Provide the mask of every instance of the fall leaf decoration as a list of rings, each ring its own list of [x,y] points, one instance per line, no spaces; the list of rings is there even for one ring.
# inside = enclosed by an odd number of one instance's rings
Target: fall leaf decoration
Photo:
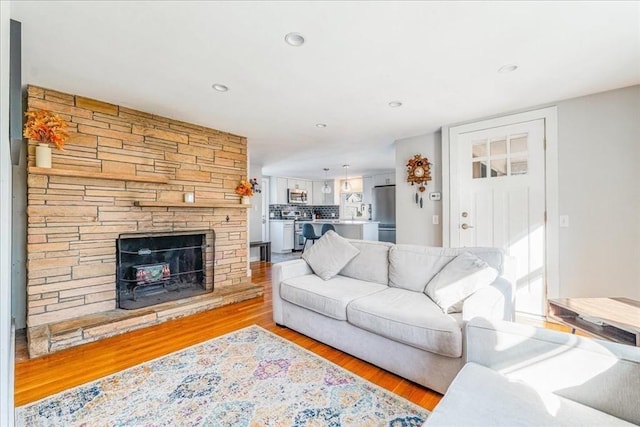
[[[235,190],[236,194],[238,194],[242,196],[249,196],[249,197],[253,196],[253,187],[251,183],[251,182],[245,180],[241,180],[239,185],[237,186]]]
[[[24,127],[23,136],[44,143],[53,143],[58,149],[62,149],[69,135],[66,129],[68,127],[67,123],[53,112],[45,110],[32,111],[25,112],[27,121]]]

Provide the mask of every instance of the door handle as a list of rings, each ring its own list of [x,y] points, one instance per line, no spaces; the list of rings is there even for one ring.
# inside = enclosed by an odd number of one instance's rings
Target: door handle
[[[465,223],[464,222],[461,226],[462,229],[465,230],[470,228],[474,228],[474,227],[469,225]]]

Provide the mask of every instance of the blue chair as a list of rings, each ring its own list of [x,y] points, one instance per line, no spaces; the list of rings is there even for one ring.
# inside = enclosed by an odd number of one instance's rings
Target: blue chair
[[[303,226],[302,231],[302,235],[305,239],[302,251],[303,254],[306,247],[307,241],[310,240],[314,242],[320,238],[321,236],[316,235],[312,224],[308,223],[304,223]]]
[[[335,232],[335,228],[332,224],[328,224],[326,223],[322,225],[321,231],[321,235],[324,235],[327,231],[331,230]]]

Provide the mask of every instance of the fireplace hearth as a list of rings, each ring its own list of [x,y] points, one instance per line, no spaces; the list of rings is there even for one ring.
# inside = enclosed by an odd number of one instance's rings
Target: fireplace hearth
[[[116,279],[118,307],[127,310],[136,309],[204,294],[213,291],[213,284],[207,286],[207,274],[213,279],[213,266],[209,273],[206,268],[206,254],[209,248],[214,251],[215,234],[212,229],[202,231],[121,234],[117,240],[117,252]]]

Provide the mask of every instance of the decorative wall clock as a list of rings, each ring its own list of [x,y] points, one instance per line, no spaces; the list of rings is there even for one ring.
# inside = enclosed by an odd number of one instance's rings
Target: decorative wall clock
[[[423,205],[423,199],[422,194],[426,189],[427,182],[431,180],[430,171],[430,166],[431,164],[428,159],[417,153],[413,158],[409,159],[407,165],[407,182],[411,183],[411,185],[416,187],[415,201],[422,209]]]

